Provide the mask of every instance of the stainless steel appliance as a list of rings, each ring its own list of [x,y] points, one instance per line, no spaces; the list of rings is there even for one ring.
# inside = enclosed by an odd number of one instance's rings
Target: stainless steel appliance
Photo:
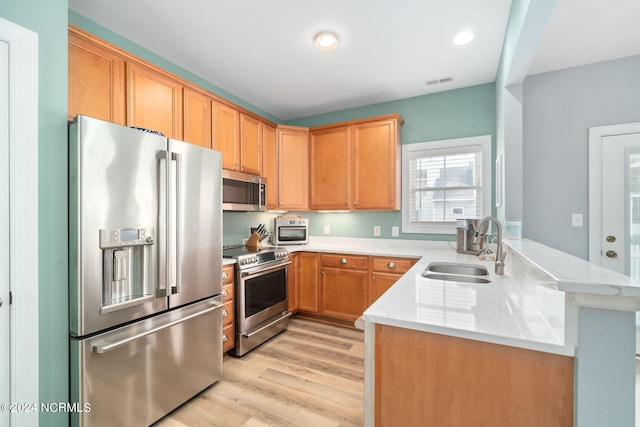
[[[236,264],[235,298],[236,304],[236,333],[235,348],[228,352],[233,355],[241,356],[258,346],[287,328],[291,314],[288,310],[287,275],[288,267],[290,263],[287,250],[283,248],[269,248],[254,252],[250,252],[244,247],[224,249],[223,254],[224,258],[235,258]]]
[[[222,377],[221,153],[153,134],[78,115],[69,128],[70,363],[71,401],[91,404],[91,411],[73,414],[72,425],[90,426],[123,425],[149,425]]]
[[[481,219],[456,219],[457,233],[457,240],[456,249],[458,253],[473,254],[478,255],[482,250],[482,240],[476,241],[474,239],[475,234],[478,229]]]
[[[309,223],[308,219],[297,216],[279,216],[274,219],[274,244],[279,245],[308,244],[309,235]]]
[[[266,198],[266,182],[264,178],[257,176],[241,172],[224,169],[222,174],[223,204],[223,210],[228,211],[265,211],[267,203]]]

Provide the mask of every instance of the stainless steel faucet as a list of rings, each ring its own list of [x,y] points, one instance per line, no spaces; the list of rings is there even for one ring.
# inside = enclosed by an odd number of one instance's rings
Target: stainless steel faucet
[[[495,274],[500,275],[504,275],[504,261],[507,253],[502,251],[502,227],[498,219],[491,216],[487,216],[481,220],[475,233],[472,239],[473,243],[477,243],[480,236],[482,234],[481,231],[488,222],[492,222],[496,224],[497,230],[497,245],[495,265]]]

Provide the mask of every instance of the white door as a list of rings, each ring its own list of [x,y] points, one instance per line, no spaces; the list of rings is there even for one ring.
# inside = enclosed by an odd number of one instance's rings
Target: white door
[[[640,133],[630,133],[626,134],[602,136],[602,184],[601,190],[602,210],[602,218],[600,242],[600,264],[615,271],[640,280]],[[636,353],[640,355],[640,312],[636,316]]]
[[[10,330],[9,295],[10,284],[9,267],[9,143],[9,77],[8,73],[9,55],[9,48],[6,42],[0,41],[0,371],[4,374],[0,376],[8,380],[0,380],[0,403],[11,402],[10,389],[10,382],[7,377],[10,372]],[[0,425],[9,425],[9,413],[5,411],[0,411]]]
[[[602,210],[601,265],[640,280],[640,133],[629,134],[607,136],[603,138],[602,151]]]

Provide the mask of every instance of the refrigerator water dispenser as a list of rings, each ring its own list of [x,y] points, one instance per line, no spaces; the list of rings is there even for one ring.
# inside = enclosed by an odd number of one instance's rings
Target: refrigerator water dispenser
[[[156,286],[152,283],[151,265],[150,261],[151,247],[154,243],[153,228],[140,228],[136,229],[118,229],[100,230],[100,247],[103,252],[103,299],[101,313],[107,313],[142,303],[154,297],[153,292]]]

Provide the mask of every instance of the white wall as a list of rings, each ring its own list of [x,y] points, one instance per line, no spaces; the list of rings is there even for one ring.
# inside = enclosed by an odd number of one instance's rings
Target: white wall
[[[523,236],[584,259],[588,259],[588,128],[592,127],[640,121],[640,55],[626,58],[529,76],[525,80],[523,90],[523,137],[524,185]],[[578,228],[571,226],[571,213],[583,213],[585,226]]]

